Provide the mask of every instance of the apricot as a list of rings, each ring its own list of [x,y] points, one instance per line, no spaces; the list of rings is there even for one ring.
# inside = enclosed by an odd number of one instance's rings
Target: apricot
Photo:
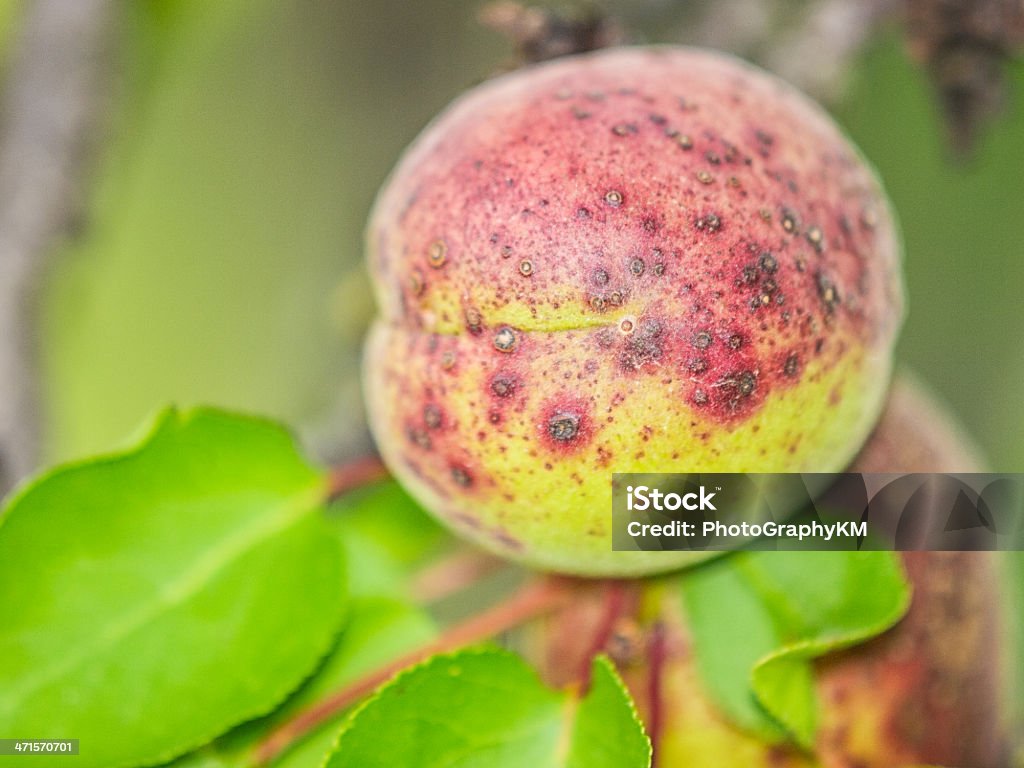
[[[519,70],[473,88],[443,112],[409,147],[376,200],[367,233],[370,268],[380,312],[367,340],[364,381],[372,431],[387,465],[429,511],[480,545],[535,567],[583,575],[637,575],[679,567],[699,555],[611,551],[610,481],[612,472],[839,471],[856,455],[879,415],[890,378],[893,345],[902,318],[901,247],[888,200],[868,164],[822,109],[771,74],[722,54],[682,47],[611,48]]]

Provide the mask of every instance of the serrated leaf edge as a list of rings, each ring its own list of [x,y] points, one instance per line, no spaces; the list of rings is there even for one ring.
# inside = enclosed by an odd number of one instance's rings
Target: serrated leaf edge
[[[65,462],[27,479],[25,483],[10,494],[0,507],[0,533],[12,510],[39,486],[56,476],[93,466],[109,466],[138,456],[165,431],[175,427],[179,429],[204,416],[211,415],[242,420],[272,429],[286,437],[299,454],[298,442],[293,432],[275,420],[262,416],[202,405],[183,409],[176,405],[169,405],[156,412],[121,445],[107,452]],[[190,741],[182,747],[176,747],[148,758],[136,759],[112,764],[107,768],[142,768],[165,763],[211,744],[213,740],[241,723],[267,715],[275,710],[312,675],[336,643],[344,627],[346,612],[340,609],[336,623],[330,631],[326,632],[307,673],[290,685],[284,686],[268,698],[268,704],[232,718],[226,723],[212,727],[208,734]],[[327,475],[320,470],[319,482],[314,486],[317,500],[313,507],[321,505]],[[329,537],[335,542],[339,557],[339,580],[344,578],[344,550],[337,537]],[[341,595],[343,606],[348,595],[343,588]]]
[[[152,758],[141,761],[135,760],[112,764],[109,768],[144,768],[163,764],[211,744],[217,738],[243,723],[269,715],[284,703],[289,696],[293,693],[313,675],[338,641],[344,630],[347,616],[348,602],[347,586],[338,593],[341,604],[335,623],[322,639],[309,662],[309,669],[291,684],[281,686],[268,698],[265,706],[251,709],[240,716],[236,716],[218,725],[211,727],[206,735],[197,738],[183,747],[171,749]],[[339,555],[339,581],[344,580],[344,550],[336,543]]]
[[[269,696],[267,705],[252,710],[239,718],[235,717],[220,725],[212,727],[206,736],[199,737],[183,748],[175,748],[143,762],[133,761],[114,764],[109,768],[144,768],[165,763],[208,745],[235,726],[268,715],[274,711],[316,671],[335,645],[344,629],[347,616],[347,586],[338,593],[344,610],[339,610],[335,626],[326,633],[309,666],[309,670],[291,685],[282,686],[273,696]],[[275,420],[262,416],[228,410],[210,406],[197,406],[185,409],[170,405],[151,418],[150,427],[141,432],[141,440],[133,446],[103,458],[103,463],[111,463],[137,455],[164,430],[174,426],[182,428],[192,421],[207,415],[235,418],[270,428],[285,436],[300,454],[298,442],[292,431]],[[346,579],[344,563],[345,553],[337,537],[329,537],[334,541],[339,557],[339,580]],[[318,495],[319,506],[323,506],[323,491],[326,484],[326,474],[321,471],[319,481],[315,488]],[[87,458],[64,466],[72,468],[93,464],[93,460]],[[38,481],[46,480],[48,473]]]
[[[601,668],[608,672],[611,679],[624,698],[633,723],[637,725],[643,737],[646,748],[646,765],[650,768],[653,757],[653,745],[642,720],[633,697],[614,664],[605,654],[600,654],[594,657],[592,664],[592,680],[599,668]]]
[[[126,439],[111,449],[60,463],[37,473],[25,479],[0,500],[0,530],[16,506],[39,486],[56,476],[93,466],[109,466],[135,457],[165,431],[173,427],[181,428],[193,421],[207,415],[237,419],[268,428],[287,438],[300,454],[298,440],[294,431],[277,421],[266,416],[205,405],[200,405],[183,408],[173,403],[154,412]],[[327,481],[326,473],[317,468],[321,476],[321,481],[325,488]]]
[[[352,709],[339,729],[330,747],[319,764],[318,768],[326,768],[336,753],[343,735],[353,727],[364,710],[402,680],[437,662],[445,660],[451,661],[472,656],[485,656],[513,658],[521,662],[543,686],[535,669],[517,654],[497,646],[484,645],[470,647],[447,653],[436,654],[399,671]],[[614,684],[622,694],[633,722],[639,729],[646,746],[646,764],[650,768],[653,752],[653,748],[632,697],[611,661],[604,654],[594,657],[592,669],[596,672],[599,667],[607,671]],[[573,704],[572,711],[576,711],[580,702],[589,694],[577,695],[566,692],[566,703]],[[566,718],[566,731],[571,732],[575,720]]]
[[[379,686],[351,710],[346,716],[323,759],[319,764],[319,768],[326,768],[338,749],[341,739],[354,725],[365,709],[402,680],[441,660],[453,660],[470,656],[517,656],[510,652],[493,645],[470,646],[451,652],[431,655],[398,671],[390,678]]]

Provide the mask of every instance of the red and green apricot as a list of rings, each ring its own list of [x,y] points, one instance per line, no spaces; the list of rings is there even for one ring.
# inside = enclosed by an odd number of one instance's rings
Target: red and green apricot
[[[621,48],[558,60],[501,76],[466,93],[433,122],[409,148],[378,197],[368,230],[369,263],[381,312],[368,338],[365,380],[371,425],[386,463],[427,508],[479,544],[537,567],[587,575],[632,575],[676,568],[695,556],[682,553],[612,553],[609,485],[612,472],[703,471],[837,471],[847,466],[878,418],[890,378],[892,349],[902,316],[899,238],[886,196],[863,158],[822,110],[785,83],[754,67],[717,53],[683,48]]]

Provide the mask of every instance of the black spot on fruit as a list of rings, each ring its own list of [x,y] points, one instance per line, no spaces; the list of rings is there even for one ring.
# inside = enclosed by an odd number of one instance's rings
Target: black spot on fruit
[[[548,432],[553,439],[560,442],[567,442],[575,439],[579,432],[580,424],[580,417],[575,413],[558,413],[551,417],[548,422]]]

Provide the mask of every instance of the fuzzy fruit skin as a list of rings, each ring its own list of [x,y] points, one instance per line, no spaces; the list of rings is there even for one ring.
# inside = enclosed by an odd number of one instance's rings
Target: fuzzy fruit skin
[[[914,593],[908,613],[893,629],[873,640],[818,661],[816,673],[822,718],[814,755],[781,745],[767,745],[728,722],[708,697],[696,665],[682,600],[671,582],[649,581],[637,583],[642,597],[603,651],[620,658],[620,668],[646,723],[652,709],[649,651],[654,624],[662,628],[665,652],[660,681],[662,722],[657,753],[657,768],[899,768],[930,765],[963,768],[1003,768],[1011,764],[1000,702],[1001,636],[998,583],[993,552],[907,552],[902,557]],[[977,452],[944,412],[917,384],[898,378],[882,419],[850,470],[868,472],[981,472]],[[533,649],[549,682],[567,685],[583,667],[591,636],[605,611],[599,591],[583,583],[571,606],[542,627]]]
[[[378,197],[368,230],[369,262],[381,313],[368,338],[364,368],[371,429],[390,468],[429,510],[483,546],[536,567],[584,575],[635,575],[677,568],[696,557],[688,553],[612,553],[609,504],[611,472],[698,471],[837,471],[847,464],[875,423],[890,376],[892,346],[903,314],[899,239],[885,195],[863,159],[822,110],[775,77],[725,55],[685,48],[622,48],[571,57],[502,76],[467,93],[434,121],[411,146]]]

